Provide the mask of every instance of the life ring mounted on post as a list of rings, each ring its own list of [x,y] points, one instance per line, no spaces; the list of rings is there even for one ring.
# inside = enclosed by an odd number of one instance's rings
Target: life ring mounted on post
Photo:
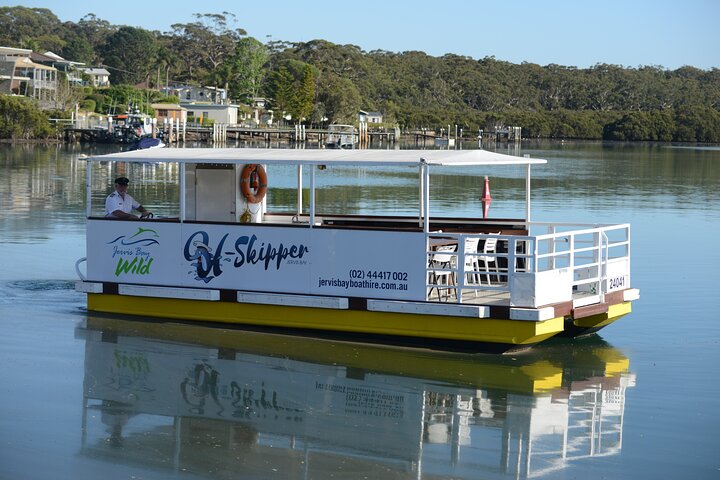
[[[267,191],[267,175],[262,165],[258,164],[248,164],[243,168],[240,179],[240,187],[244,198],[250,203],[254,204],[261,203],[265,196]]]

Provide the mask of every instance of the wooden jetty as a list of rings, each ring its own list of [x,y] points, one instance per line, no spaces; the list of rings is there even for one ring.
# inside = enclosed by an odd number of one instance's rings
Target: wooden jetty
[[[200,141],[259,140],[269,143],[273,141],[286,141],[291,143],[308,142],[317,142],[324,145],[326,139],[330,132],[328,129],[309,129],[302,125],[292,127],[263,128],[231,125],[217,124],[210,126],[188,125],[186,129],[188,139]],[[376,130],[360,129],[355,133],[359,146],[367,146],[379,143],[395,143],[399,138],[400,134],[399,129]]]
[[[498,126],[491,130],[487,131],[480,130],[478,139],[494,142],[499,142],[503,141],[510,142],[519,142],[522,138],[522,128],[518,126]]]

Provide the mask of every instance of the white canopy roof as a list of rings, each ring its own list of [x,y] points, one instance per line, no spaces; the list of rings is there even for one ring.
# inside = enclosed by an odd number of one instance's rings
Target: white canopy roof
[[[380,150],[288,149],[234,148],[153,148],[155,149],[138,150],[91,157],[94,161],[160,162],[245,164],[249,163],[272,164],[347,165],[410,166],[424,164],[442,166],[513,165],[544,164],[547,160],[513,156],[482,150]]]

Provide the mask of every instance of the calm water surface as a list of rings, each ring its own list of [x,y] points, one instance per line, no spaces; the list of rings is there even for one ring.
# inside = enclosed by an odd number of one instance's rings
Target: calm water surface
[[[73,292],[75,260],[84,255],[85,162],[78,156],[99,151],[72,146],[0,146],[0,244],[3,250],[0,284],[0,479],[178,478],[368,478],[549,478],[720,478],[720,374],[720,317],[717,306],[720,276],[720,148],[586,143],[526,144],[509,152],[547,158],[549,164],[534,168],[533,221],[632,222],[632,284],[642,291],[633,313],[596,335],[574,342],[558,340],[514,356],[462,355],[187,325],[135,321],[86,314],[83,295]],[[415,173],[402,170],[374,171],[340,169],[328,173],[339,187],[324,187],[317,196],[323,211],[415,213]],[[470,176],[445,171],[433,177],[433,213],[474,211],[483,186]],[[158,166],[155,170],[123,172],[137,179],[130,192],[160,214],[171,215],[177,193],[162,182],[178,173]],[[492,216],[515,216],[522,207],[523,172],[509,169],[492,173]],[[291,171],[270,171],[272,203],[293,208]],[[93,204],[100,208],[107,191],[93,191]],[[99,171],[109,182],[118,171]]]

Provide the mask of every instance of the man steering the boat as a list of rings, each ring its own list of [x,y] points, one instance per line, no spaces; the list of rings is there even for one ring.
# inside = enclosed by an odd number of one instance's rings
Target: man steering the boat
[[[115,181],[115,191],[107,197],[105,205],[105,217],[109,218],[132,219],[137,219],[138,217],[131,213],[134,209],[141,213],[140,218],[150,218],[154,215],[141,205],[131,196],[127,192],[129,183],[129,179],[125,177],[118,177]]]

